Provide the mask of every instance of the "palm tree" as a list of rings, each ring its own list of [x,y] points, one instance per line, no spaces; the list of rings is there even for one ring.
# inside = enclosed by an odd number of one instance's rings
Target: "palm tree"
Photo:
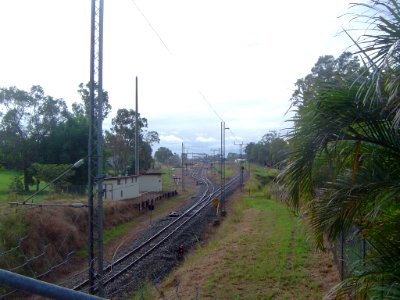
[[[400,120],[400,101],[399,97],[400,75],[400,70],[399,66],[400,58],[400,6],[397,0],[372,0],[368,3],[362,3],[354,4],[352,8],[362,12],[353,13],[354,20],[365,24],[366,32],[357,40],[353,41],[358,50],[356,51],[363,59],[371,74],[362,86],[367,102],[372,97],[377,100],[385,102],[391,112],[395,115],[394,120],[397,126]]]
[[[367,34],[357,43],[358,53],[364,55],[365,68],[352,68],[353,72],[341,67],[333,67],[330,75],[318,71],[328,69],[314,67],[314,73],[297,82],[298,88],[293,97],[293,106],[296,112],[293,121],[294,126],[289,134],[289,140],[292,150],[288,165],[280,177],[290,192],[290,203],[296,209],[307,208],[316,235],[321,247],[324,234],[332,241],[356,228],[369,245],[365,256],[351,266],[351,272],[327,297],[339,296],[349,294],[361,297],[393,299],[400,297],[400,191],[400,138],[398,125],[400,118],[400,105],[398,97],[399,75],[399,58],[398,53],[400,34],[400,21],[399,6],[396,1],[373,1],[369,4],[358,4],[370,10],[364,14],[377,31],[375,35]],[[335,66],[343,66],[340,61],[325,57],[323,61]],[[347,61],[355,63],[346,56]]]

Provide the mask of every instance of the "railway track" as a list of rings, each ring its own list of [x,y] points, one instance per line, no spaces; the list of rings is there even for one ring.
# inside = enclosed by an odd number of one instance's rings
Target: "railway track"
[[[95,284],[91,289],[89,279],[83,280],[72,288],[84,292],[94,291],[96,293],[101,286],[107,296],[114,292],[112,286],[121,286],[120,282],[127,282],[132,274],[131,270],[149,256],[154,255],[157,249],[161,249],[163,245],[177,235],[183,232],[190,222],[192,222],[197,218],[212,204],[212,200],[219,195],[221,189],[216,189],[214,185],[208,178],[203,168],[198,168],[190,175],[202,185],[202,191],[198,200],[193,204],[179,213],[177,217],[167,218],[168,222],[152,234],[138,245],[127,251],[104,268],[103,273],[102,280],[96,280]],[[239,176],[236,176],[225,185],[226,192],[235,187],[239,182]]]

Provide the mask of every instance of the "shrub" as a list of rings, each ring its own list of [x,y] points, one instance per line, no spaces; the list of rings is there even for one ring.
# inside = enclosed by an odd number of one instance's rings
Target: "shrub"
[[[18,176],[14,176],[12,181],[10,185],[9,184],[9,189],[10,193],[14,193],[21,194],[24,192],[24,186],[22,181],[22,177],[17,175]]]

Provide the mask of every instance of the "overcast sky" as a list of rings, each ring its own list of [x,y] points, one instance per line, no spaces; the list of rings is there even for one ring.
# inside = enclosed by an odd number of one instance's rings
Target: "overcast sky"
[[[289,100],[293,91],[296,80],[308,74],[320,55],[330,54],[338,57],[352,42],[343,35],[336,36],[343,26],[348,26],[348,19],[339,17],[348,11],[350,1],[292,0],[287,1],[240,0],[105,0],[104,27],[104,69],[103,86],[109,93],[114,117],[118,108],[135,109],[135,76],[139,77],[139,113],[148,119],[149,129],[160,133],[161,142],[154,150],[163,145],[180,154],[182,141],[189,152],[209,152],[220,147],[220,123],[222,119],[230,129],[226,134],[226,151],[240,151],[234,143],[258,142],[269,130],[281,130],[289,126],[285,121],[289,117],[284,115],[290,104]],[[63,98],[69,105],[80,100],[77,91],[79,82],[89,82],[90,12],[91,0],[0,0],[0,87],[16,86],[28,90],[33,85],[41,85],[47,94],[57,98]],[[110,118],[103,125],[110,126]]]

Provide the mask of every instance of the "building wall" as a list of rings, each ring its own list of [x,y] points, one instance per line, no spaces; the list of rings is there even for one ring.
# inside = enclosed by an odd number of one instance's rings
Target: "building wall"
[[[135,198],[139,196],[139,181],[137,176],[121,176],[117,177],[112,177],[103,179],[103,184],[105,191],[104,200],[118,200]]]
[[[161,192],[162,190],[162,185],[161,174],[156,173],[158,174],[146,174],[140,175],[139,180],[139,191],[140,193],[147,192]]]

